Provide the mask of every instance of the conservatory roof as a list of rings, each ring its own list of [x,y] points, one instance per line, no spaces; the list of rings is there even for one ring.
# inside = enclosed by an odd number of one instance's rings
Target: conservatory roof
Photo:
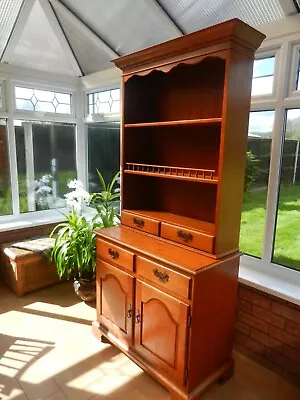
[[[112,67],[111,60],[117,57],[203,28],[236,17],[255,27],[284,18],[286,16],[300,12],[300,0],[0,0],[0,62],[12,65],[73,76],[81,76]]]

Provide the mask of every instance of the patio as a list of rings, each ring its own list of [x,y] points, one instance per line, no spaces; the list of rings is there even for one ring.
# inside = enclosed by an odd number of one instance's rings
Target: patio
[[[165,400],[169,399],[168,392],[114,347],[99,342],[91,333],[91,323],[95,318],[95,309],[78,300],[70,283],[64,283],[18,298],[1,283],[0,292],[0,399],[33,400],[79,400],[96,399]],[[236,371],[234,377],[225,384],[214,386],[203,396],[203,400],[230,400],[234,399],[251,400],[295,400],[300,398],[300,390],[271,371],[252,361],[235,351]]]

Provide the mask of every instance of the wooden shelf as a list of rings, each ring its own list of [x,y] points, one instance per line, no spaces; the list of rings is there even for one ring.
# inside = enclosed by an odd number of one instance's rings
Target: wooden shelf
[[[167,166],[153,165],[148,164],[126,163],[126,168],[123,173],[141,175],[159,177],[164,178],[184,180],[188,181],[201,182],[216,184],[218,183],[218,179],[215,174],[215,170],[202,169]]]
[[[217,124],[222,122],[222,118],[208,118],[206,119],[200,119],[182,120],[168,121],[154,122],[134,123],[130,123],[124,124],[125,128],[135,128],[150,127],[171,126],[190,125],[194,125]]]
[[[200,231],[208,234],[215,235],[215,225],[212,223],[206,222],[196,219],[194,219],[161,211],[136,210],[131,210],[125,209],[122,211],[154,219],[159,221],[178,225],[186,228]]]

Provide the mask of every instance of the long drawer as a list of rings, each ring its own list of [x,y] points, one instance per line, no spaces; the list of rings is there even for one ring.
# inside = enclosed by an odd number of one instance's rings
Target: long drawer
[[[162,222],[161,225],[161,237],[183,244],[193,247],[197,249],[212,253],[214,249],[214,236],[205,233],[199,232],[194,230],[184,229],[178,226]]]
[[[110,261],[123,267],[133,272],[134,262],[134,253],[131,252],[120,247],[105,241],[98,239],[97,238],[96,253],[98,258],[104,259]]]
[[[190,298],[191,290],[191,286],[192,280],[187,276],[181,274],[166,267],[140,256],[138,256],[136,262],[136,272],[137,274],[162,287],[185,298]]]
[[[153,234],[158,236],[159,234],[159,226],[160,222],[157,220],[152,219],[148,217],[141,216],[137,214],[122,211],[121,220],[122,224],[135,228],[148,233]]]

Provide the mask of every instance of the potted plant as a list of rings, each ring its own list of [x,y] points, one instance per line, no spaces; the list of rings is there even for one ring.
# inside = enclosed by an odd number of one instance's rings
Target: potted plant
[[[97,170],[102,190],[101,192],[90,195],[84,191],[80,182],[71,181],[68,186],[74,190],[66,196],[69,207],[71,207],[71,211],[69,215],[65,215],[66,220],[55,227],[50,236],[56,235],[53,249],[51,253],[51,257],[56,266],[59,278],[74,279],[74,288],[77,295],[85,301],[93,301],[96,296],[96,281],[95,277],[96,259],[96,237],[94,230],[98,228],[113,226],[119,223],[116,201],[120,196],[119,190],[115,188],[119,174],[117,173],[110,184],[106,185],[101,173]],[[84,204],[88,201],[95,206],[96,213],[92,220],[88,221],[84,216],[80,215]]]
[[[66,221],[57,225],[51,233],[51,237],[56,233],[55,243],[51,255],[51,257],[55,264],[60,278],[64,277],[67,279],[73,278],[75,292],[85,301],[90,301],[94,300],[96,291],[95,287],[96,241],[93,224],[87,221],[85,217],[78,215],[74,207],[69,215],[65,215]]]

